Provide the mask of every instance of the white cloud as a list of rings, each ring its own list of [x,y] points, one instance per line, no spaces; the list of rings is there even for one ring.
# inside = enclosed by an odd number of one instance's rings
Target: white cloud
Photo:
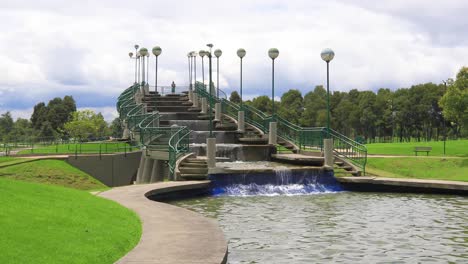
[[[65,94],[83,94],[97,98],[110,94],[115,97],[134,80],[134,65],[127,55],[135,43],[150,48],[154,45],[162,46],[163,52],[159,59],[159,85],[169,85],[174,80],[178,86],[186,86],[188,79],[186,53],[191,50],[205,49],[208,42],[223,50],[220,65],[221,88],[228,93],[239,88],[239,59],[236,55],[237,48],[242,47],[248,51],[244,61],[244,95],[248,98],[255,95],[270,94],[271,84],[271,61],[267,56],[267,50],[275,46],[281,51],[276,63],[276,86],[278,95],[292,87],[307,92],[316,85],[325,83],[325,65],[318,55],[323,47],[332,47],[337,55],[330,65],[332,90],[371,89],[381,87],[400,88],[423,82],[438,82],[454,75],[468,56],[468,38],[466,34],[468,3],[460,0],[436,1],[380,1],[378,6],[371,0],[360,1],[342,0],[322,2],[299,0],[286,2],[277,0],[246,1],[155,1],[145,0],[138,2],[105,0],[90,4],[82,1],[23,1],[3,3],[0,12],[2,19],[0,41],[0,104],[15,109],[15,92],[26,91],[20,95],[32,102],[38,98],[52,97]],[[110,118],[115,101],[101,102]],[[150,83],[154,82],[154,59],[150,58]],[[198,77],[201,81],[200,59],[197,59]],[[441,31],[441,24],[448,29]],[[82,107],[98,107],[92,104]]]

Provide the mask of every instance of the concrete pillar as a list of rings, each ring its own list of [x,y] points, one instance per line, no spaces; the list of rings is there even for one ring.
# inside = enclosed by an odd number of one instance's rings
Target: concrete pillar
[[[222,112],[221,111],[221,105],[220,103],[216,103],[215,106],[215,117],[214,121],[221,121]]]
[[[193,102],[193,91],[191,90],[189,90],[188,95],[189,101],[192,102]]]
[[[150,183],[152,183],[162,181],[160,178],[161,178],[161,175],[162,171],[160,169],[160,163],[163,161],[158,160],[154,160],[151,172],[151,176]]]
[[[149,95],[149,84],[145,84],[144,88],[145,90],[145,94],[148,95]]]
[[[130,136],[130,130],[128,128],[128,124],[125,120],[123,123],[123,133],[122,138],[124,139],[128,139]]]
[[[275,122],[270,122],[269,125],[269,144],[272,145],[276,145],[277,143],[277,123]]]
[[[333,149],[333,139],[324,139],[324,166],[329,169],[332,169],[333,167],[334,162]]]
[[[237,121],[238,127],[238,131],[241,132],[245,132],[245,124],[244,111],[239,111],[238,114],[238,123]]]
[[[207,98],[202,98],[201,101],[202,105],[201,106],[201,113],[206,114],[208,109]]]
[[[143,169],[142,176],[143,182],[141,183],[149,183],[151,179],[151,171],[154,161],[154,160],[149,158],[149,157],[144,158],[146,159]]]
[[[193,107],[198,108],[199,106],[198,94],[197,93],[193,93],[192,100],[193,98]]]
[[[145,150],[143,150],[142,153],[139,166],[137,173],[136,182],[136,184],[141,184],[143,182],[142,179],[143,169],[146,161],[145,156]]]
[[[215,168],[216,166],[216,138],[207,138],[206,150],[207,158],[207,162],[208,168]]]

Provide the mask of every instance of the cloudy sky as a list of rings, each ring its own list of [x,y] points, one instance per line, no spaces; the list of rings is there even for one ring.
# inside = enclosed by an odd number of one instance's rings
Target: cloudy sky
[[[394,89],[424,82],[439,82],[455,75],[460,67],[468,64],[468,0],[397,0],[393,1],[349,0],[324,1],[296,0],[179,1],[146,0],[132,1],[111,0],[91,1],[23,0],[0,0],[0,14],[2,18],[0,40],[0,112],[11,111],[15,117],[30,117],[33,105],[40,101],[46,101],[58,96],[73,95],[79,108],[90,108],[103,113],[108,121],[117,115],[114,107],[118,94],[134,81],[133,63],[127,56],[135,43],[150,49],[157,44],[164,50],[159,59],[159,85],[169,85],[172,81],[181,86],[188,83],[187,51],[205,49],[208,42],[223,50],[220,61],[221,89],[229,92],[238,89],[239,61],[235,51],[241,47],[248,51],[244,61],[244,93],[246,98],[270,93],[271,60],[267,57],[267,50],[274,46],[281,52],[276,62],[277,95],[292,88],[307,92],[316,85],[324,83],[326,75],[324,62],[320,58],[320,51],[329,46],[337,54],[331,64],[331,90],[346,91],[355,88],[362,90],[373,90],[383,87]],[[150,74],[150,82],[154,81],[154,74]],[[155,57],[151,57],[151,68]]]

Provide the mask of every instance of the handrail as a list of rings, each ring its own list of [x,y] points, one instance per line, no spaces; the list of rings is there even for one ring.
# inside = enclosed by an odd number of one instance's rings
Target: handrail
[[[277,115],[273,116],[269,115],[250,105],[243,104],[242,108],[237,104],[226,99],[220,99],[210,95],[201,83],[197,82],[195,86],[195,91],[199,96],[215,102],[222,102],[222,113],[237,120],[237,112],[241,110],[244,111],[245,122],[259,129],[264,133],[268,133],[269,129],[269,123],[273,120],[277,122],[277,133],[278,137],[282,138],[294,144],[301,149],[316,149],[323,150],[323,141],[328,137],[333,138],[333,149],[336,155],[345,158],[355,165],[361,168],[365,174],[365,168],[367,161],[367,148],[363,145],[331,129],[327,134],[327,129],[323,127],[302,127],[288,121]]]

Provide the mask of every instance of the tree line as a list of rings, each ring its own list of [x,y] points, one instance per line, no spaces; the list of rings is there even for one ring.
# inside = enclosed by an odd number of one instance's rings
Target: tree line
[[[401,88],[394,91],[387,88],[382,88],[376,91],[360,91],[354,88],[348,92],[337,91],[330,93],[330,127],[351,138],[362,140],[366,142],[420,141],[441,140],[446,137],[451,138],[468,137],[468,67],[463,67],[458,73],[455,80],[450,79],[441,84],[427,83],[414,85],[409,88]],[[325,88],[320,85],[303,96],[299,90],[292,89],[283,94],[280,101],[275,103],[276,114],[293,123],[306,127],[325,127],[327,120],[327,93]],[[271,115],[272,103],[270,97],[262,95],[245,102],[245,103]],[[229,99],[234,102],[241,102],[238,92],[233,92]]]
[[[121,136],[122,130],[119,118],[115,119],[111,124],[108,124],[101,113],[96,113],[90,110],[77,111],[76,103],[72,96],[66,96],[63,98],[55,98],[51,100],[46,104],[44,102],[40,102],[34,106],[30,119],[19,118],[15,121],[12,117],[10,111],[0,115],[0,142],[26,142],[32,140],[38,141],[43,140],[51,141],[61,139],[73,139],[82,141],[108,138],[109,136],[117,137]]]

